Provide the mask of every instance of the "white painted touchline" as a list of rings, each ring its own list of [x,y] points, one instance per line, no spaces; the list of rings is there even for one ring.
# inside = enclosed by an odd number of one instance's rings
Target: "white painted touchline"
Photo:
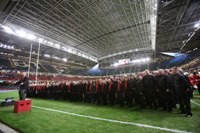
[[[109,119],[96,117],[92,116],[83,115],[69,112],[59,110],[48,108],[41,107],[37,106],[31,106],[38,109],[48,110],[49,111],[61,113],[70,115],[75,116],[86,118],[92,119],[95,120],[105,121],[115,123],[130,125],[134,125],[135,126],[148,128],[155,129],[159,130],[172,132],[179,133],[192,133],[190,132],[185,131],[174,129],[172,129],[161,127],[149,125],[137,123],[132,122],[128,122],[116,120]]]
[[[200,104],[196,102],[195,103],[192,99],[191,101],[192,103],[200,107]]]

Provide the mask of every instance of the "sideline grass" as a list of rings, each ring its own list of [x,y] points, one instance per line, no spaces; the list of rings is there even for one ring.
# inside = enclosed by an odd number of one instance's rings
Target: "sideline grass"
[[[13,127],[18,129],[23,132],[31,133],[32,132],[36,133],[47,132],[51,133],[56,132],[69,132],[76,133],[80,132],[95,133],[101,133],[108,132],[112,133],[137,132],[163,132],[158,130],[138,127],[135,126],[125,125],[100,121],[66,115],[54,112],[51,112],[34,108],[30,112],[17,114],[13,114],[13,107],[8,107],[4,108],[0,108],[0,120],[7,124],[11,125]],[[177,114],[177,111],[173,111],[173,113],[170,113],[158,110],[156,111],[148,109],[142,110],[136,107],[132,108],[125,108],[105,106],[99,106],[91,104],[81,103],[77,103],[65,101],[46,100],[38,99],[33,99],[33,105],[71,112],[86,115],[88,115],[105,118],[138,123],[170,128],[175,129],[194,132],[200,132],[200,108],[192,103],[192,110],[193,114],[194,114],[192,118],[184,118],[182,114]],[[7,93],[0,93],[0,99],[4,99],[5,97],[14,96],[17,100],[18,96],[17,92],[9,92]],[[200,103],[200,97],[195,96],[194,101]]]

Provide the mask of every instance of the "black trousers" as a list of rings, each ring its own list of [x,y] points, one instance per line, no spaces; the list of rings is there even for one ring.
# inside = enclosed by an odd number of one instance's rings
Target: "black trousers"
[[[20,89],[19,92],[19,100],[25,100],[26,98],[26,89]]]
[[[111,105],[115,105],[116,101],[115,93],[116,94],[115,92],[109,92],[109,96],[108,94],[109,100]]]
[[[118,92],[117,95],[117,103],[120,104],[121,107],[125,106],[124,105],[124,93],[120,92]]]
[[[141,108],[145,108],[145,97],[143,93],[139,93],[138,96],[139,103]]]
[[[107,105],[107,97],[108,97],[106,92],[103,92],[102,95],[102,101],[104,105]]]
[[[197,85],[199,94],[200,94],[200,85]]]
[[[156,94],[155,89],[151,88],[146,88],[146,92],[143,94],[145,94],[146,102],[147,106],[157,108],[156,98]]]
[[[172,111],[173,103],[172,95],[171,92],[163,92],[160,94],[160,98],[159,101],[160,99],[160,104],[163,109],[164,110],[168,110],[170,113]]]
[[[134,95],[132,91],[129,91],[125,93],[125,98],[127,102],[128,107],[132,107],[133,105],[133,101]]]
[[[187,91],[187,88],[176,88],[176,89],[178,93],[177,92],[178,96],[178,99],[181,111],[184,113],[190,114],[191,113],[190,98]]]
[[[97,92],[96,95],[96,104],[99,104],[100,106],[102,99],[102,93],[101,92]]]

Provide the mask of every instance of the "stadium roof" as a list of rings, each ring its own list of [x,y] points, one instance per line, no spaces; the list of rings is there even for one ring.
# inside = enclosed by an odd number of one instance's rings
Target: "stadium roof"
[[[183,51],[195,47],[198,42],[198,28],[193,26],[198,23],[200,18],[199,13],[200,1],[196,0],[114,0],[14,0],[1,0],[0,7],[1,12],[0,19],[1,24],[0,41],[7,44],[13,44],[18,48],[22,48],[29,52],[31,42],[33,45],[33,50],[37,51],[39,39],[43,39],[41,50],[42,55],[48,54],[58,56],[62,58],[66,58],[70,61],[78,62],[90,67],[95,65],[97,61],[103,66],[107,66],[114,62],[115,60],[125,58],[136,58],[140,55],[153,57],[153,54],[157,52],[168,51],[178,52],[182,48]],[[18,36],[17,30],[23,30],[36,36],[35,40],[32,41],[23,39],[15,36]],[[6,26],[12,29],[16,34],[5,34],[3,26]],[[188,42],[195,43],[190,47],[183,43]]]
[[[198,44],[200,40],[199,35],[200,37],[199,30],[200,26],[197,24],[200,24],[200,13],[199,15],[200,9],[200,1],[198,0],[168,0],[165,2],[166,1],[161,1],[161,3],[159,7],[157,28],[156,49],[158,52],[165,51],[177,52],[181,51],[184,52],[194,48],[199,47]]]

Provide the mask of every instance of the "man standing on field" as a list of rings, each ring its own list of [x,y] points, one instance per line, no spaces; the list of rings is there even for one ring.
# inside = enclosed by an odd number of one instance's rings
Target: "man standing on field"
[[[22,76],[21,80],[20,80],[14,84],[19,86],[19,97],[20,99],[18,100],[25,100],[26,99],[26,95],[27,91],[29,88],[29,81],[28,77],[27,77],[25,71],[24,73],[23,71]]]

